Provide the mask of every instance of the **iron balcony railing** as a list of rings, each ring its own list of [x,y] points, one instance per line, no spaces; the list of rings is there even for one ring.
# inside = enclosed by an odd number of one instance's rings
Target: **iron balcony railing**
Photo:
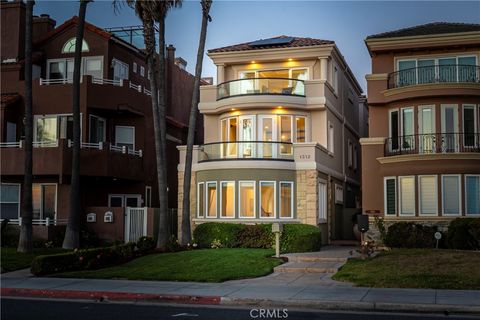
[[[299,96],[305,96],[305,88],[304,81],[302,80],[287,78],[251,78],[247,79],[242,79],[234,80],[222,83],[217,86],[217,100],[219,100],[230,97],[246,95],[276,95]]]
[[[202,155],[201,156],[199,162],[226,160],[274,160],[293,161],[293,144],[287,142],[265,141],[233,141],[231,142],[218,142],[205,144],[201,146]]]
[[[392,137],[388,138],[385,145],[385,155],[390,156],[412,154],[424,154],[447,153],[451,153],[480,152],[480,133],[432,133],[430,134],[421,134]]]
[[[453,65],[445,65],[425,66],[407,69],[394,72],[388,75],[388,89],[396,88],[421,84],[444,83],[480,83],[480,66],[470,65],[460,65],[457,64]]]

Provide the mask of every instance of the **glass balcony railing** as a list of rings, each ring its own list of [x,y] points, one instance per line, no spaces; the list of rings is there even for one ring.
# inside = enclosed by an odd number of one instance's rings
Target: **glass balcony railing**
[[[472,65],[434,65],[430,66],[425,66],[407,69],[391,73],[388,76],[388,89],[403,87],[421,84],[442,83],[480,83],[480,66]]]
[[[248,79],[242,79],[234,80],[222,83],[217,86],[217,100],[218,100],[230,97],[245,95],[277,95],[300,96],[305,96],[305,88],[304,81],[302,80],[286,78],[252,78]]]
[[[237,160],[241,159],[250,160],[274,160],[293,161],[293,144],[285,142],[261,141],[235,141],[231,142],[218,142],[205,144],[201,146],[202,154],[199,162],[225,160]]]

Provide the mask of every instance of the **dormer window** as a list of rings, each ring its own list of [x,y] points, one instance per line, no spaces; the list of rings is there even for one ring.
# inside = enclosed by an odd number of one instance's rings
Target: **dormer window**
[[[73,53],[75,52],[76,38],[71,38],[65,43],[62,49],[62,53]],[[84,39],[82,42],[82,52],[87,52],[89,51],[89,47],[86,41]]]

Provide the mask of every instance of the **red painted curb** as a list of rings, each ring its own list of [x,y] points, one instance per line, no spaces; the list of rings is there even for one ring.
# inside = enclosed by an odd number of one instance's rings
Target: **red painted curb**
[[[169,302],[195,304],[202,304],[211,305],[220,304],[221,297],[213,296],[200,296],[178,295],[165,295],[140,293],[118,292],[90,291],[57,290],[32,289],[14,288],[1,288],[1,295],[11,297],[32,297],[53,298],[76,299],[89,299],[100,300],[123,301],[148,301]]]

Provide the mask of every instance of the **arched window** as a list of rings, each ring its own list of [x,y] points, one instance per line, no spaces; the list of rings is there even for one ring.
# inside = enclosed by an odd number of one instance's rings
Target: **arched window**
[[[71,38],[65,43],[62,49],[62,53],[74,53],[75,51],[76,40],[75,38]],[[89,47],[86,41],[84,40],[83,39],[82,46],[82,52],[87,52],[89,51]]]

